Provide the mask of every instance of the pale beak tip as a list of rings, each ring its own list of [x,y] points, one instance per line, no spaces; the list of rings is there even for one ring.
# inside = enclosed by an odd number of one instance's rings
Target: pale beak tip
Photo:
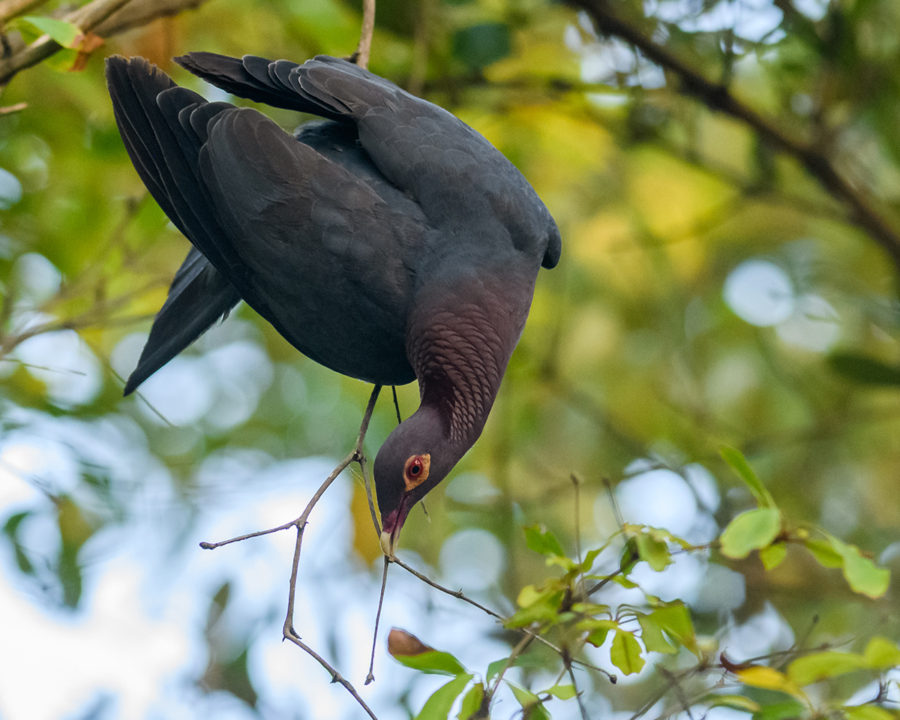
[[[394,540],[391,533],[383,531],[380,536],[380,542],[383,552],[387,557],[392,558],[394,557]]]

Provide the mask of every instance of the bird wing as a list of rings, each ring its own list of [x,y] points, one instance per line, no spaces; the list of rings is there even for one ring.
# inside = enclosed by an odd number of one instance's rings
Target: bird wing
[[[362,146],[378,170],[396,186],[414,197],[433,225],[464,230],[463,234],[480,242],[511,242],[516,248],[541,259],[545,267],[554,267],[560,255],[560,236],[553,219],[530,185],[514,166],[482,136],[448,112],[345,60],[320,55],[302,64],[281,60],[272,62],[252,55],[239,59],[207,53],[191,53],[175,60],[193,73],[234,94],[273,105],[300,110],[356,125]]]
[[[401,384],[415,377],[405,355],[404,333],[411,272],[406,262],[426,231],[425,221],[416,205],[385,181],[371,188],[362,176],[325,155],[360,161],[355,141],[333,136],[324,154],[290,136],[261,114],[224,103],[208,103],[192,91],[175,86],[162,72],[140,59],[110,58],[107,74],[119,129],[138,172],[163,209],[227,283],[302,353],[339,372],[375,382]],[[185,293],[183,303],[173,304],[171,319],[176,319],[175,307],[203,315],[196,306],[205,299],[197,284],[198,293]]]
[[[340,372],[372,381],[397,383],[414,378],[405,355],[405,324],[412,281],[409,259],[417,253],[427,228],[419,210],[405,198],[394,206],[360,177],[309,145],[297,141],[260,113],[246,108],[219,113],[208,125],[209,138],[199,152],[199,170],[212,202],[226,229],[231,251],[237,255],[251,285],[250,295],[262,298],[281,327],[303,326],[293,342],[307,356]]]
[[[137,366],[126,382],[124,394],[128,395],[157,370],[178,354],[201,335],[220,318],[226,315],[240,301],[240,296],[232,284],[222,276],[196,248],[192,246],[186,258],[177,272],[169,289],[166,301],[155,318],[147,341],[143,349]]]

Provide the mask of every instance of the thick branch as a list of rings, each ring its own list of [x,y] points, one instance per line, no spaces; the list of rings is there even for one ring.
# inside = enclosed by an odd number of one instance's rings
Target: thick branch
[[[748,126],[773,147],[797,159],[820,184],[849,210],[851,216],[890,256],[896,268],[900,272],[900,234],[870,201],[868,197],[837,171],[830,158],[812,143],[794,136],[770,118],[765,117],[736,97],[727,86],[712,81],[654,40],[640,29],[611,11],[607,0],[568,0],[574,5],[582,8],[588,13],[601,33],[617,37],[635,46],[650,60],[659,65],[679,79],[685,92],[697,98],[711,109],[725,113]]]
[[[93,0],[87,4],[66,15],[62,19],[75,25],[85,33],[94,32],[104,37],[109,37],[125,30],[145,24],[156,18],[175,14],[185,9],[197,7],[207,0]],[[18,72],[38,64],[60,50],[61,46],[46,35],[26,46],[21,47],[6,57],[0,59],[0,86],[8,83]]]
[[[5,22],[34,8],[46,2],[46,0],[0,0],[0,22]]]
[[[361,30],[359,42],[356,50],[351,57],[351,61],[363,68],[367,68],[369,60],[375,24],[375,18],[376,0],[363,0],[363,14]]]

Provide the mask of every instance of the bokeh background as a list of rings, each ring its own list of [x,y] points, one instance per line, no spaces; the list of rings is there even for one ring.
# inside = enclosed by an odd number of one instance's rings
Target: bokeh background
[[[531,316],[482,439],[403,530],[401,557],[434,579],[508,615],[521,588],[551,573],[525,543],[522,526],[543,522],[572,550],[598,546],[625,520],[658,526],[702,545],[753,499],[717,452],[722,444],[741,448],[789,518],[818,525],[869,552],[884,566],[900,569],[900,216],[900,6],[892,0],[665,0],[556,3],[548,0],[380,0],[370,69],[450,109],[490,139],[529,179],[556,218],[564,240],[562,263],[540,277]],[[110,37],[73,73],[74,51],[64,51],[10,79],[1,105],[27,107],[0,115],[0,719],[143,718],[355,718],[361,710],[318,664],[281,638],[293,539],[286,533],[206,552],[198,544],[290,521],[354,440],[370,388],[306,361],[245,305],[125,400],[120,394],[187,244],[145,192],[120,143],[103,79],[104,54],[143,54],[210,99],[231,99],[172,65],[169,57],[194,49],[295,59],[352,53],[359,34],[360,4],[338,0],[213,0]],[[342,670],[382,719],[409,717],[442,682],[396,664],[385,651],[386,628],[400,626],[480,672],[518,641],[488,616],[392,567],[376,656],[376,683],[363,689],[382,563],[358,472],[346,472],[314,511],[304,545],[295,625],[301,637]],[[710,552],[682,554],[665,571],[635,570],[645,590],[687,603],[711,657],[755,658],[802,643],[858,643],[875,634],[900,640],[897,585],[878,601],[852,594],[839,574],[792,550],[780,568],[766,573],[756,556],[735,563]],[[612,685],[596,672],[577,675],[593,717],[632,717],[666,682],[653,655],[643,672]],[[606,12],[765,122],[721,112],[715,98],[602,21]],[[559,659],[536,650],[534,662],[510,672],[522,684],[546,687],[557,676]],[[386,394],[378,405],[365,446],[372,457],[396,421]],[[841,681],[844,702],[864,702],[879,692],[871,676]],[[836,192],[824,168],[791,150],[810,151],[843,180],[850,194]],[[679,712],[677,698],[662,694],[647,716]],[[547,704],[554,718],[580,717],[574,701]],[[519,704],[501,692],[494,716],[515,717]],[[416,407],[416,388],[398,389],[403,414]],[[874,232],[853,197],[884,222],[884,233]],[[266,110],[289,130],[303,120],[293,113]],[[631,597],[619,587],[597,599],[615,606]],[[608,650],[588,648],[589,660],[610,669]],[[65,9],[45,1],[29,11],[42,17]],[[710,718],[749,717],[734,709],[715,708]],[[895,675],[883,708],[900,698]],[[35,29],[13,20],[9,38]]]

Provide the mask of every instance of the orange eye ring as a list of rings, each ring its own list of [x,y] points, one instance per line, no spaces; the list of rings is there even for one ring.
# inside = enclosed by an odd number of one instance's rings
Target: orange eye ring
[[[404,467],[403,478],[406,491],[410,491],[422,484],[428,477],[430,469],[430,454],[426,453],[417,455],[410,456],[407,460]]]

